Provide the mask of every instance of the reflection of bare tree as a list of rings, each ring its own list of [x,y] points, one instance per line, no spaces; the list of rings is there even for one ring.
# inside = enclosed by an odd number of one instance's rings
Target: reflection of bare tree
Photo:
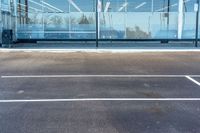
[[[88,17],[84,15],[83,14],[79,20],[79,24],[95,24],[95,20],[93,15],[91,15]]]
[[[70,23],[69,20],[68,16],[67,18],[64,18],[64,23],[67,25]]]
[[[79,24],[89,24],[89,22],[86,16],[85,15],[81,15],[83,16],[80,18]]]
[[[95,23],[94,16],[92,15],[88,17],[89,24],[94,24]]]
[[[76,24],[77,23],[76,19],[71,17],[70,20],[71,25],[72,24]]]
[[[151,38],[151,33],[146,33],[148,32],[143,31],[137,26],[134,27],[136,28],[132,28],[128,27],[126,30],[126,34],[128,39],[144,39]]]
[[[38,18],[38,14],[33,14],[31,18],[30,16],[27,20],[27,23],[30,24],[40,24],[42,22],[38,19],[36,18]]]
[[[54,16],[52,17],[51,17],[47,23],[48,24],[53,24],[58,26],[62,24],[62,17],[58,16]]]

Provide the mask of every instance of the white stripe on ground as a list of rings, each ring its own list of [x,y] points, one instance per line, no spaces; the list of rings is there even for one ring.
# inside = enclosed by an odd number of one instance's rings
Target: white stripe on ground
[[[83,99],[32,99],[16,100],[0,100],[0,103],[18,103],[35,102],[76,102],[93,101],[200,101],[200,98],[85,98]]]
[[[3,52],[43,52],[64,53],[78,52],[82,52],[101,53],[108,53],[106,52],[113,53],[135,53],[152,52],[183,52],[200,52],[200,50],[199,48],[187,49],[189,48],[184,48],[176,49],[178,48],[170,49],[172,48],[166,49],[162,49],[164,48],[158,49],[149,49],[135,48],[129,49],[131,48],[114,49],[116,48],[110,49],[102,49],[104,48],[96,49],[97,48],[86,49],[82,48],[84,49],[79,48],[81,49],[62,49],[57,48],[59,49],[43,49],[38,48],[32,49],[28,48],[20,49],[14,49],[0,48],[0,51]]]
[[[113,78],[184,78],[187,76],[185,75],[15,75],[11,76],[1,76],[1,78],[96,78],[94,77],[99,78],[106,78],[104,77]],[[200,77],[200,75],[188,75],[191,77]]]
[[[200,86],[200,82],[199,82],[194,79],[190,77],[192,76],[184,76],[191,81],[199,86]]]

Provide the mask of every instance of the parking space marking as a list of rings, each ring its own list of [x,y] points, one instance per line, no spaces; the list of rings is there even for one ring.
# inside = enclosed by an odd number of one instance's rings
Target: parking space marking
[[[200,101],[200,98],[84,98],[82,99],[32,99],[16,100],[0,100],[0,103],[23,103],[40,102],[76,102],[93,101]]]
[[[94,77],[99,78],[106,78],[104,77],[113,78],[185,78],[186,76],[193,77],[200,77],[200,75],[15,75],[11,76],[1,76],[1,78],[96,78]]]
[[[199,86],[200,86],[200,83],[196,80],[189,76],[184,76],[191,81]]]

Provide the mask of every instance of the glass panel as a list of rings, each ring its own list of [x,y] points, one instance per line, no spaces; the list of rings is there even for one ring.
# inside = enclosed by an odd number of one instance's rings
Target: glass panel
[[[43,7],[44,9],[42,2],[39,0],[19,0],[17,1],[18,19],[18,25],[17,34],[17,38],[22,39],[42,39],[44,38],[43,15]]]
[[[100,16],[101,18],[101,38],[126,39],[144,39],[171,38],[176,38],[177,28],[177,17],[178,13],[176,12],[174,13],[169,11],[168,7],[169,6],[165,4],[171,4],[163,0],[130,0],[112,1],[108,1],[108,0],[104,2],[104,12],[102,12]],[[178,7],[176,5],[176,9],[173,5],[173,11],[177,10]],[[174,5],[174,2],[170,3]],[[111,9],[116,9],[114,10]]]
[[[70,13],[69,20],[70,18],[69,29],[69,38],[74,39],[95,39],[96,37],[96,4],[96,0],[74,0],[70,2]]]
[[[1,10],[6,11],[10,11],[10,0],[1,0]]]
[[[178,30],[178,21],[179,11],[178,13],[179,4],[179,0],[116,0],[103,0],[103,9],[100,15],[101,24],[100,29],[100,38],[125,39],[178,39],[178,32],[181,32],[181,38],[194,38],[195,18],[195,13],[193,8],[194,6],[195,0],[184,0],[183,19],[182,17],[183,24],[182,28]]]
[[[43,3],[45,7],[44,8],[44,38],[47,39],[68,39],[69,37],[69,32],[68,34],[69,28],[69,4],[67,0],[45,0],[41,3]]]
[[[193,39],[195,38],[196,26],[196,12],[194,10],[194,6],[196,2],[196,0],[185,0],[184,5],[184,10],[183,23],[184,21],[183,28],[183,34],[182,38],[185,39]]]
[[[82,1],[78,0],[26,0],[18,0],[18,38],[21,39],[77,39],[95,39],[96,35],[95,6],[95,0],[86,0]]]
[[[182,17],[180,21],[179,4],[181,0],[100,0],[102,4],[99,16],[99,25],[100,29],[99,34],[100,39],[190,39],[195,37],[196,12],[194,12],[194,5],[197,0],[184,0]],[[96,0],[27,0],[17,0],[18,18],[18,31],[17,37],[20,39],[95,39],[96,35],[96,16],[95,10]],[[8,1],[2,0],[0,1],[6,3]],[[180,26],[181,21],[183,24]]]
[[[99,15],[100,19],[100,38],[103,39],[121,39],[125,37],[125,23],[126,19],[125,18],[125,13],[123,12],[127,11],[127,9],[128,3],[124,0],[102,0],[102,11]]]

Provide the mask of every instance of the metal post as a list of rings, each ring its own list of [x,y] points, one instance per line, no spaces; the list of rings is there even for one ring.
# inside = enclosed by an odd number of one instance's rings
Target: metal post
[[[197,0],[198,9],[196,15],[196,34],[195,43],[195,47],[198,47],[198,35],[199,21],[199,0]]]
[[[183,16],[183,10],[184,0],[179,0],[178,14],[178,39],[182,39],[183,25],[183,18],[184,14]]]
[[[125,24],[125,39],[127,39],[127,10],[128,10],[126,5],[125,10],[125,20],[124,18]],[[127,0],[125,0],[125,3],[127,3]]]
[[[69,7],[68,12],[69,18],[68,22],[69,22],[68,26],[69,30],[68,28],[69,39],[71,39],[71,24],[72,26],[71,21],[71,5],[72,4],[68,3],[69,4],[68,9]]]
[[[2,38],[2,13],[1,8],[2,10],[1,5],[1,0],[0,1],[0,46],[1,48]]]
[[[169,38],[169,30],[170,18],[169,19],[170,15],[170,4],[171,4],[170,0],[168,0],[167,9],[167,38]],[[167,43],[169,42],[167,41],[166,41]]]
[[[99,30],[98,32],[99,27],[97,26],[99,26],[98,22],[99,24],[99,19],[98,6],[99,3],[97,2],[100,0],[96,0],[96,48],[98,48],[99,44],[98,40],[99,41],[98,39],[99,37],[98,38],[99,34],[98,35]]]
[[[44,19],[45,15],[45,10],[43,1],[45,0],[41,0],[42,4],[42,20],[43,34],[43,38],[45,38],[45,17]]]
[[[170,0],[168,0],[168,4],[167,7],[168,5],[167,12],[167,27],[169,31],[169,24],[170,20],[169,19],[170,7]]]
[[[13,15],[14,19],[13,17],[13,22],[14,36],[14,41],[18,40],[17,39],[17,32],[18,28],[17,30],[18,23],[17,18],[17,0],[13,0]]]

